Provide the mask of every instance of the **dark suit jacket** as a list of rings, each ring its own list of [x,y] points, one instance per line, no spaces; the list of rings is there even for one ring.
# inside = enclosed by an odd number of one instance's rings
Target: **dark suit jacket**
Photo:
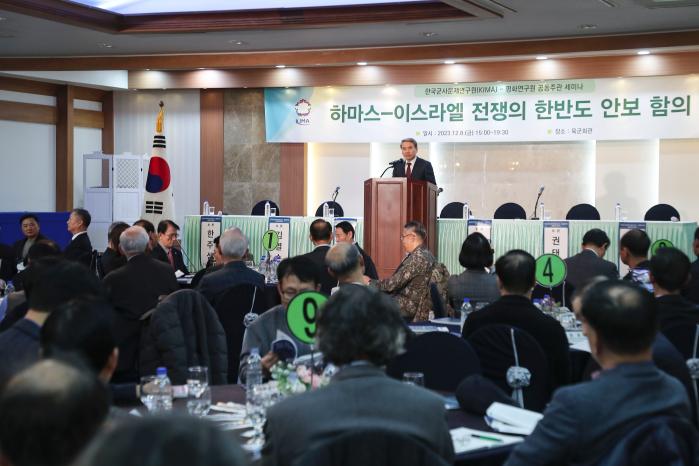
[[[120,255],[114,250],[108,247],[101,255],[101,260],[103,272],[105,276],[111,272],[125,265],[127,261],[125,256]]]
[[[189,272],[184,262],[183,258],[182,253],[179,249],[175,248],[171,248],[173,256],[174,264],[174,271],[179,270],[185,274],[188,274]],[[171,264],[168,259],[166,250],[158,243],[151,252],[150,255],[154,258],[169,265]]]
[[[460,274],[449,277],[448,282],[448,292],[447,292],[449,304],[456,310],[460,309],[463,303],[463,298],[469,298],[472,304],[480,302],[492,303],[500,298],[500,293],[497,284],[495,275],[489,273],[484,270],[466,270]]]
[[[504,465],[508,466],[557,464],[591,464],[610,448],[609,443],[642,420],[659,415],[676,416],[690,421],[690,407],[686,392],[678,381],[658,370],[652,362],[633,364],[624,364],[604,372],[595,380],[562,388],[557,391],[544,413],[544,417],[537,425],[533,433],[517,446]]]
[[[39,342],[40,326],[34,322],[27,319],[21,319],[8,329],[0,334],[0,391],[7,381],[18,372],[31,365],[39,359]]]
[[[330,245],[322,245],[317,247],[312,251],[302,256],[311,260],[319,269],[321,273],[321,292],[329,296],[333,287],[337,286],[337,279],[333,278],[329,273],[325,262],[325,258],[330,248]]]
[[[669,327],[680,324],[692,325],[699,324],[699,306],[680,295],[667,295],[656,298],[658,309],[658,318],[659,328],[663,330]]]
[[[525,296],[507,295],[479,311],[473,312],[468,316],[463,328],[463,336],[467,338],[477,330],[488,325],[501,324],[516,327],[532,335],[547,355],[551,372],[551,386],[555,388],[567,384],[570,378],[569,346],[565,331],[558,321],[540,311]]]
[[[27,239],[26,237],[17,241],[12,245],[14,257],[16,262],[25,261],[26,257],[23,257],[22,253]],[[34,244],[42,240],[48,239],[43,235],[40,232],[35,239]],[[26,266],[26,261],[25,264]]]
[[[210,273],[205,274],[202,278],[198,286],[199,290],[213,306],[216,300],[228,289],[237,285],[246,284],[250,284],[264,291],[265,283],[265,279],[263,275],[247,267],[243,261],[233,261],[225,265],[220,269]]]
[[[365,275],[372,279],[378,280],[378,274],[374,263],[371,257],[360,247],[358,243],[355,243],[355,245],[361,254],[364,261],[365,271]]]
[[[69,260],[81,262],[87,266],[89,266],[91,261],[92,247],[88,234],[86,233],[82,233],[69,243],[64,252],[64,257]]]
[[[618,278],[618,273],[617,266],[611,262],[599,257],[594,251],[586,249],[575,255],[566,259],[567,273],[566,282],[575,289],[585,285],[587,281],[596,276],[604,276],[613,279]]]
[[[4,244],[0,244],[0,279],[7,281],[12,279],[16,275],[17,271],[16,266],[16,258],[14,255],[13,249],[8,246]]]
[[[691,273],[690,281],[683,292],[684,296],[693,302],[699,304],[699,258],[691,264],[690,275]]]
[[[157,306],[159,296],[167,295],[179,289],[172,267],[143,254],[132,258],[122,267],[108,274],[103,281],[115,310],[114,329],[119,349],[119,362],[113,381],[117,383],[137,380],[138,375],[136,364],[138,353],[141,323],[140,319],[144,313]]]
[[[436,182],[433,168],[430,162],[419,157],[416,157],[413,162],[411,169],[412,181],[427,181],[436,185]],[[404,160],[402,160],[393,167],[392,177],[405,177],[406,164]]]
[[[345,366],[326,387],[287,398],[269,409],[267,414],[266,433],[266,443],[263,449],[263,464],[282,466],[290,466],[304,453],[332,437],[358,429],[385,429],[411,436],[442,457],[451,464],[454,458],[453,446],[446,421],[443,398],[425,389],[404,384],[387,376],[382,369],[372,365]]]

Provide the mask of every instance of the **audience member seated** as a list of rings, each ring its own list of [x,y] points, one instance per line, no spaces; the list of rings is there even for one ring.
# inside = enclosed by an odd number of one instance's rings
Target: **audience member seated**
[[[220,247],[220,236],[218,236],[213,239],[214,251],[208,259],[205,268],[202,269],[195,273],[190,284],[191,288],[197,289],[201,281],[206,274],[220,270],[223,266],[223,258]],[[246,257],[245,261],[247,261]]]
[[[119,238],[122,232],[129,228],[128,224],[124,222],[115,222],[110,225],[108,232],[108,246],[101,256],[102,272],[105,276],[114,270],[126,264],[126,257],[121,252],[119,248]]]
[[[74,466],[123,466],[130,464],[141,466],[247,466],[248,462],[245,454],[236,441],[232,440],[229,432],[225,432],[212,422],[183,415],[165,415],[140,418],[134,417],[121,423],[113,429],[102,432],[74,464]]]
[[[653,286],[658,308],[658,323],[661,331],[672,326],[682,324],[690,325],[699,324],[699,306],[682,296],[681,291],[689,279],[691,265],[689,260],[683,252],[675,248],[660,248],[650,260],[650,279]]]
[[[140,219],[134,222],[133,226],[139,226],[145,229],[149,237],[149,241],[147,249],[147,253],[150,253],[158,244],[158,236],[156,233],[154,225],[149,221],[144,219]]]
[[[471,313],[464,324],[463,335],[465,339],[479,329],[491,324],[502,324],[516,327],[529,333],[534,337],[547,355],[551,374],[551,387],[555,388],[569,383],[570,368],[567,337],[563,328],[558,321],[540,311],[530,300],[532,290],[535,284],[535,259],[527,252],[520,250],[512,250],[499,258],[496,263],[497,283],[502,296],[496,301],[482,309]]]
[[[336,243],[345,243],[354,244],[359,251],[362,257],[364,265],[364,274],[368,276],[369,278],[378,280],[379,277],[372,259],[359,245],[355,240],[355,230],[351,223],[347,221],[343,221],[336,224],[335,229],[335,239]]]
[[[0,397],[0,464],[16,466],[68,466],[90,441],[104,423],[109,409],[108,392],[102,383],[89,371],[57,360],[44,360],[23,371],[12,379]]]
[[[618,278],[618,273],[617,266],[613,263],[604,259],[603,258],[610,244],[610,240],[608,236],[604,231],[595,228],[588,231],[584,234],[582,241],[582,251],[574,256],[565,259],[567,270],[566,281],[574,290],[582,287],[592,278],[598,276],[603,276],[612,279]]]
[[[311,223],[310,230],[310,239],[314,246],[314,251],[303,255],[314,263],[319,270],[321,287],[320,291],[328,296],[337,284],[337,280],[330,275],[325,264],[325,258],[330,248],[332,240],[332,227],[330,223],[321,219],[317,219]]]
[[[15,374],[39,359],[39,332],[51,311],[66,302],[78,297],[103,296],[100,281],[84,267],[76,263],[63,261],[53,258],[32,262],[28,270],[27,289],[28,310],[25,316],[8,329],[0,334],[0,388]]]
[[[358,249],[354,247],[351,243],[340,242],[333,246],[326,255],[325,262],[331,276],[337,280],[338,286],[332,289],[332,293],[349,284],[364,285],[364,266],[363,257]]]
[[[480,232],[473,232],[464,241],[459,256],[459,262],[466,270],[460,274],[451,276],[448,282],[448,302],[456,310],[461,308],[464,298],[468,298],[473,303],[481,302],[490,303],[496,301],[500,296],[496,281],[495,275],[491,274],[488,269],[493,266],[494,252],[488,240]]]
[[[145,254],[148,243],[148,235],[142,227],[131,226],[120,235],[120,247],[127,259],[127,264],[107,275],[103,281],[115,310],[115,325],[114,329],[119,349],[119,362],[115,377],[116,382],[133,382],[138,380],[136,365],[141,325],[141,316],[156,306],[160,298],[180,289],[171,267]]]
[[[20,269],[27,266],[27,256],[30,248],[39,241],[48,239],[40,233],[40,225],[38,217],[34,214],[29,213],[22,216],[19,221],[22,233],[24,238],[14,243],[13,247],[15,263],[20,265]]]
[[[647,258],[649,248],[651,244],[650,239],[644,230],[633,229],[627,232],[620,240],[620,260],[629,267],[629,271],[623,278],[624,280],[631,281],[640,285],[650,292],[653,293],[653,286],[650,280],[649,273],[649,269],[650,263]]]
[[[278,289],[281,300],[281,304],[274,307],[263,313],[246,328],[241,349],[239,371],[239,379],[245,383],[247,368],[247,359],[252,348],[257,348],[262,358],[262,366],[266,377],[270,369],[279,359],[278,355],[272,351],[272,342],[281,339],[291,341],[296,347],[298,356],[309,354],[311,350],[310,346],[295,338],[289,329],[286,317],[286,308],[290,301],[298,294],[304,291],[320,291],[320,279],[318,267],[308,258],[303,255],[282,260],[277,269],[278,281]]]
[[[64,257],[69,260],[80,262],[89,267],[92,257],[92,245],[88,235],[87,230],[91,222],[91,215],[86,209],[74,209],[71,213],[67,222],[67,229],[73,235],[70,242],[64,251]]]
[[[506,466],[556,464],[593,464],[611,448],[622,435],[650,417],[671,416],[690,422],[690,406],[685,389],[678,381],[660,371],[651,361],[651,347],[656,335],[656,304],[651,295],[631,284],[615,280],[595,284],[582,296],[582,308],[579,316],[583,323],[583,331],[588,337],[593,357],[598,361],[603,370],[594,380],[558,390],[532,434],[516,447],[506,463]]]
[[[181,271],[184,275],[189,273],[183,259],[182,253],[175,245],[179,243],[178,239],[179,226],[171,220],[164,220],[158,223],[157,231],[158,241],[151,251],[152,257],[166,263],[170,264],[175,271]]]
[[[0,280],[8,281],[13,279],[17,272],[16,264],[16,260],[13,248],[5,244],[0,243]]]
[[[691,264],[690,279],[689,283],[685,287],[683,291],[683,295],[692,302],[699,304],[699,227],[694,232],[693,250],[696,260]]]
[[[397,301],[404,319],[411,321],[426,321],[431,307],[430,291],[429,287],[432,271],[435,265],[435,258],[425,245],[427,234],[423,225],[415,220],[405,224],[401,236],[402,246],[407,255],[392,276],[386,279],[372,282],[372,285],[394,297]]]
[[[249,241],[239,228],[232,228],[222,233],[219,243],[223,266],[220,270],[206,274],[201,280],[198,287],[200,291],[213,306],[219,297],[228,289],[241,284],[248,284],[264,290],[265,284],[265,279],[263,275],[245,266],[244,257],[248,251]]]
[[[405,337],[405,328],[399,308],[393,300],[369,287],[347,285],[333,295],[321,310],[317,322],[317,342],[325,360],[340,368],[326,387],[288,398],[271,407],[267,414],[266,443],[263,449],[263,463],[287,466],[294,464],[304,453],[337,436],[362,429],[383,429],[406,435],[421,443],[451,464],[455,457],[445,415],[444,402],[440,396],[422,388],[406,384],[388,377],[382,367],[402,350]]]

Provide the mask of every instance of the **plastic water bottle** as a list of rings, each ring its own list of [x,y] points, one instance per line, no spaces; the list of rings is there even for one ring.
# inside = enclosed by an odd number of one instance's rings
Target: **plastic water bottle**
[[[551,315],[553,311],[553,301],[550,295],[546,294],[543,299],[541,303],[541,310],[546,314]]]
[[[250,353],[247,359],[246,386],[246,393],[249,397],[253,392],[253,387],[262,384],[262,369],[261,358],[259,353],[259,349],[255,347],[256,348],[251,348]]]
[[[203,204],[203,210],[202,214],[204,215],[208,215],[209,213],[209,205],[208,200],[205,200]]]
[[[615,221],[619,222],[621,219],[621,206],[619,202],[618,201],[615,205]]]
[[[164,412],[172,410],[173,400],[173,390],[171,382],[167,375],[167,369],[164,367],[157,367],[156,374],[157,378],[155,383],[157,384],[156,392],[153,397],[153,412]]]
[[[463,211],[462,218],[468,220],[470,217],[470,207],[468,203],[469,202],[465,202],[463,207]]]
[[[7,281],[7,282],[4,293],[5,293],[5,296],[8,296],[15,291],[15,288],[13,283],[10,279],[10,281]]]
[[[542,201],[539,205],[539,219],[541,220],[545,220],[544,214],[545,215],[544,203]]]
[[[265,217],[270,217],[271,213],[271,207],[269,202],[266,202],[265,205]]]
[[[464,298],[463,303],[460,309],[460,325],[462,330],[464,328],[463,327],[468,316],[472,311],[473,309],[470,303],[470,299],[468,298]]]
[[[327,202],[326,201],[323,205],[323,217],[325,218],[329,217],[329,206]]]

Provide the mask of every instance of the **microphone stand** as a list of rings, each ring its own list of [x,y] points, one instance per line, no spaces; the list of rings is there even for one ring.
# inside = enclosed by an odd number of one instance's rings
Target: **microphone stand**
[[[389,165],[382,173],[380,176],[380,178],[382,178],[384,174],[385,174],[388,169],[394,168],[394,165]]]
[[[543,190],[540,190],[538,193],[537,197],[535,202],[534,209],[533,213],[530,219],[533,220],[539,220],[539,218],[537,216],[537,209],[538,203],[542,194],[543,194]]]

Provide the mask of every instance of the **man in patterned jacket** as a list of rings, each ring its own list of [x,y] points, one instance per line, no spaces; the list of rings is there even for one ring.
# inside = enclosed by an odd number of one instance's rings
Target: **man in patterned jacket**
[[[435,258],[425,246],[427,235],[425,228],[420,222],[410,221],[404,225],[401,237],[402,245],[407,254],[394,274],[387,279],[371,282],[373,286],[393,296],[398,302],[403,318],[409,321],[424,321],[428,319],[428,314],[431,307],[429,283],[435,263]]]

